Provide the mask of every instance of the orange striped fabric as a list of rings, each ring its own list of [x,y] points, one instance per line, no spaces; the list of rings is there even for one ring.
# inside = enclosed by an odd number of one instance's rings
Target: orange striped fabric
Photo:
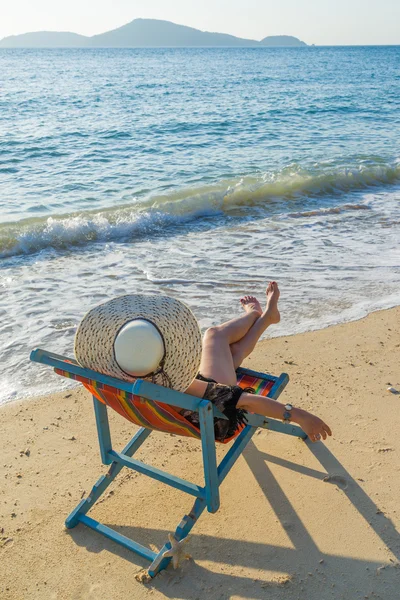
[[[188,421],[172,406],[159,402],[152,401],[95,381],[90,379],[75,375],[60,369],[55,369],[56,374],[81,382],[89,392],[101,402],[107,405],[128,420],[137,425],[151,429],[183,436],[200,439],[200,430]],[[246,374],[238,377],[238,385],[243,388],[252,387],[257,394],[266,396],[274,384],[274,380],[253,377]],[[239,434],[244,426],[240,425],[234,435],[220,443],[227,443]]]

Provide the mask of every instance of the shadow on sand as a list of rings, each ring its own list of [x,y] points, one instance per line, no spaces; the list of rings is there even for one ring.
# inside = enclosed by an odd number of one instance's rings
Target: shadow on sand
[[[377,507],[360,486],[343,467],[324,444],[313,445],[308,443],[310,450],[326,471],[320,471],[259,451],[251,441],[244,452],[243,456],[276,515],[283,525],[294,548],[191,533],[190,550],[198,561],[208,561],[216,564],[216,570],[212,571],[191,560],[174,572],[170,566],[164,573],[158,575],[148,586],[157,590],[169,598],[196,599],[210,598],[225,599],[242,597],[255,599],[274,598],[306,598],[308,594],[319,593],[322,598],[342,598],[348,600],[362,599],[372,594],[374,598],[395,598],[389,589],[394,590],[399,575],[398,564],[400,557],[400,535],[391,520],[379,511]],[[334,477],[327,478],[328,482],[339,487],[373,531],[397,560],[389,558],[387,563],[357,559],[347,556],[345,547],[342,556],[325,554],[318,548],[267,464],[276,464],[307,476],[322,480],[330,473],[335,473]],[[106,550],[130,562],[137,567],[133,572],[149,565],[146,561],[111,541],[80,525],[69,532],[78,545],[86,547],[88,551],[97,553]],[[168,531],[159,529],[117,526],[108,522],[109,526],[147,546],[150,539],[157,547],[163,547]],[[280,573],[289,577],[272,576],[271,572]],[[251,576],[242,573],[251,568]]]

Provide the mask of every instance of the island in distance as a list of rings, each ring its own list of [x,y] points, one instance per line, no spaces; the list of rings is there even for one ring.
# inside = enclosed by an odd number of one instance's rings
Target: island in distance
[[[307,45],[296,37],[283,35],[266,37],[260,41],[235,37],[227,34],[206,32],[167,21],[151,19],[136,19],[131,22],[114,30],[90,37],[68,32],[35,32],[5,37],[0,42],[0,47],[7,48],[41,48],[45,47],[49,48],[108,47],[258,47],[262,46],[275,47],[298,47]]]

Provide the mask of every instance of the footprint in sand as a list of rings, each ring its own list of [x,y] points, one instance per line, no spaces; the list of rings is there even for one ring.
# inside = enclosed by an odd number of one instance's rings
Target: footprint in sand
[[[346,490],[348,486],[348,482],[346,478],[340,475],[334,474],[330,475],[327,475],[327,476],[323,478],[323,482],[327,482],[335,484],[341,489]]]

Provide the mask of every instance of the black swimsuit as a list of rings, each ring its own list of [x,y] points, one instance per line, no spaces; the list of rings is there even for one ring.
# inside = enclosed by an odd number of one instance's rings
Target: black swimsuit
[[[238,400],[243,392],[255,393],[252,388],[248,388],[244,389],[236,385],[230,386],[217,383],[215,380],[204,377],[199,373],[195,378],[208,383],[203,398],[211,401],[228,419],[214,418],[214,425],[215,439],[219,441],[223,441],[227,438],[232,437],[236,432],[240,424],[246,424],[245,411],[236,408]],[[200,429],[199,416],[198,412],[186,410],[180,413],[190,422]]]

